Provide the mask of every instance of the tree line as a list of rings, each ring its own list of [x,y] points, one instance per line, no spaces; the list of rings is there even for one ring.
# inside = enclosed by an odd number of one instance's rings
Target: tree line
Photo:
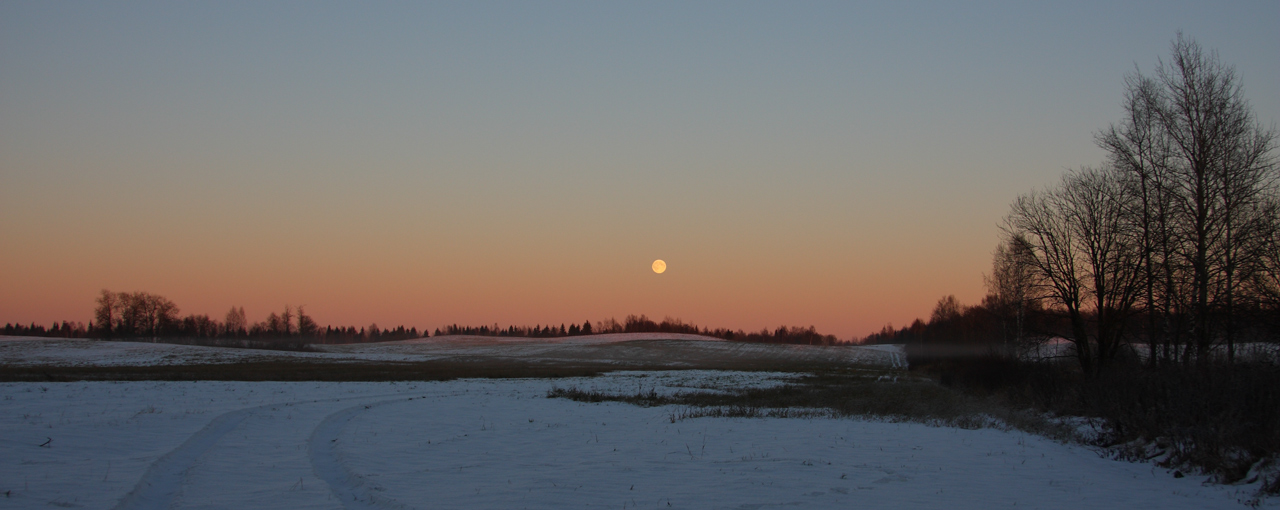
[[[88,336],[88,328],[83,322],[63,321],[61,323],[55,322],[49,327],[32,323],[28,325],[7,323],[0,333],[7,336],[29,336],[75,338],[83,338]]]
[[[278,340],[298,340],[310,343],[349,343],[399,340],[423,337],[415,327],[380,329],[375,322],[366,328],[321,326],[306,312],[303,306],[293,307],[286,305],[281,313],[271,312],[262,322],[248,323],[244,307],[231,307],[221,322],[204,314],[191,314],[180,317],[178,306],[163,296],[142,292],[114,292],[103,289],[96,301],[94,319],[85,329],[85,336],[107,339],[116,338],[164,338]]]
[[[518,326],[513,325],[503,328],[495,324],[491,326],[460,326],[455,324],[435,329],[435,336],[448,335],[491,336],[496,337],[523,337],[546,338],[587,335],[591,335],[594,331],[590,321],[586,321],[581,325],[571,324],[567,327],[562,323],[558,328],[552,325]]]
[[[555,326],[551,325],[519,326],[500,327],[496,324],[492,326],[459,326],[455,324],[435,331],[435,335],[463,335],[540,338],[622,333],[669,333],[702,335],[734,341],[768,343],[815,345],[834,345],[853,342],[841,342],[835,336],[819,334],[812,325],[806,328],[781,326],[773,330],[766,329],[749,333],[742,330],[733,330],[725,328],[711,329],[668,317],[657,323],[642,313],[641,315],[628,315],[621,324],[614,317],[596,322],[586,321],[580,326],[575,324]]]
[[[3,331],[4,335],[115,339],[183,339],[202,340],[291,341],[301,346],[307,343],[350,343],[388,341],[429,337],[429,332],[401,326],[381,330],[376,323],[362,328],[321,326],[301,307],[285,306],[283,312],[272,312],[262,321],[254,323],[247,322],[245,308],[232,306],[221,322],[205,314],[180,315],[180,308],[172,301],[162,296],[145,292],[114,292],[104,289],[96,299],[93,318],[88,324],[72,322],[55,323],[49,328],[34,324],[29,326],[8,324]],[[649,333],[653,332],[702,335],[742,342],[819,345],[851,344],[838,340],[835,336],[819,334],[812,325],[806,328],[782,326],[750,333],[726,328],[711,329],[668,317],[658,323],[642,314],[627,316],[622,323],[611,317],[594,323],[523,326],[460,326],[455,324],[435,329],[434,335],[460,335],[543,338],[619,333]],[[220,345],[237,345],[237,342],[203,342]]]

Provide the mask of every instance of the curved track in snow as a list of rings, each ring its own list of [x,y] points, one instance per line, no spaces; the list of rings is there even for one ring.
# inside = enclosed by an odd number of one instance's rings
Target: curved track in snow
[[[229,432],[237,427],[256,410],[266,406],[257,406],[225,413],[217,417],[205,427],[188,438],[183,444],[156,460],[147,470],[135,487],[113,509],[120,510],[169,509],[182,487],[182,483],[188,470],[211,448]]]
[[[114,506],[112,510],[146,510],[171,508],[182,492],[191,470],[231,432],[242,427],[246,420],[264,410],[286,407],[333,403],[352,400],[370,400],[385,399],[396,394],[379,394],[314,400],[272,403],[229,411],[218,416],[202,429],[193,434],[179,446],[162,456],[151,464],[132,490]],[[321,430],[328,431],[337,424],[337,432],[357,412],[376,405],[413,399],[419,396],[403,397],[354,406],[326,416],[317,427],[311,439],[313,443]],[[329,465],[322,462],[329,473],[335,468],[342,469],[340,465]],[[334,486],[328,477],[320,477]],[[377,508],[400,508],[380,506]],[[364,500],[373,500],[369,495]],[[322,472],[317,467],[317,475]]]
[[[353,406],[326,416],[314,430],[308,443],[308,453],[315,475],[328,484],[333,495],[346,509],[357,509],[378,508],[399,509],[407,507],[391,499],[380,496],[381,487],[345,467],[338,449],[340,436],[350,421],[357,415],[374,407],[411,400],[416,397],[409,397]]]

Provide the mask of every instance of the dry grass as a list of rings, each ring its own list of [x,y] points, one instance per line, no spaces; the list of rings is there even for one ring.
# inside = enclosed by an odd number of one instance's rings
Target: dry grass
[[[1159,466],[1202,472],[1220,483],[1260,482],[1260,494],[1280,494],[1280,407],[1280,366],[1268,363],[1243,363],[1197,367],[1170,367],[1154,369],[1123,361],[1098,374],[1084,375],[1072,364],[1025,362],[994,357],[972,357],[939,360],[916,368],[964,394],[1005,403],[1009,407],[1091,418],[1102,426],[1102,432],[1091,443],[1111,450],[1118,458],[1155,461]]]
[[[585,402],[619,401],[642,406],[677,406],[671,413],[672,421],[701,417],[864,417],[970,428],[992,427],[1014,428],[1062,440],[1073,437],[1071,429],[1040,414],[1004,406],[993,399],[978,397],[954,391],[927,379],[912,377],[905,373],[862,369],[824,370],[797,378],[795,382],[774,387],[719,391],[692,391],[663,395],[652,389],[631,394],[581,390],[577,388],[554,388],[548,392],[548,398],[565,398]]]
[[[318,360],[288,360],[233,363],[142,366],[50,366],[0,365],[0,381],[82,381],[87,380],[138,381],[151,380],[184,381],[206,380],[237,381],[430,381],[466,378],[554,378],[592,376],[619,370],[672,370],[670,365],[658,363],[635,363],[621,364],[605,361],[577,360],[525,360],[514,358],[478,357],[411,362],[338,362]],[[799,361],[750,359],[744,360],[706,361],[680,368],[717,370],[803,372],[826,369],[831,365]]]

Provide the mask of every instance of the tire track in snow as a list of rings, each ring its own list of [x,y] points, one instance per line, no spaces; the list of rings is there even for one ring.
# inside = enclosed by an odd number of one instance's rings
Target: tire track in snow
[[[180,490],[187,471],[211,448],[226,434],[237,427],[255,411],[266,406],[260,406],[232,411],[220,415],[205,427],[188,438],[183,444],[161,457],[152,464],[132,490],[113,507],[115,510],[136,509],[168,509]]]
[[[187,473],[195,464],[202,457],[229,432],[235,429],[256,412],[262,409],[312,404],[341,402],[345,400],[386,398],[397,394],[374,395],[342,397],[329,399],[271,403],[227,412],[215,418],[206,426],[192,435],[179,446],[153,462],[133,489],[114,506],[112,510],[137,510],[168,509],[182,488]]]
[[[908,369],[908,363],[905,357],[905,353],[901,349],[891,345],[889,349],[875,349],[883,356],[887,356],[889,360],[889,364],[891,368],[900,369]]]
[[[337,450],[339,437],[349,422],[359,414],[373,407],[402,402],[421,397],[408,397],[358,405],[341,410],[324,418],[314,431],[309,441],[308,452],[316,476],[328,484],[333,495],[348,509],[386,508],[391,509],[403,509],[409,507],[393,499],[382,497],[378,493],[384,489],[365,478],[346,469]]]

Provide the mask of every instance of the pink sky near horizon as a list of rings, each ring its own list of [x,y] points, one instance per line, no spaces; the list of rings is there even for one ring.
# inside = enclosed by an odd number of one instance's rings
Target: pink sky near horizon
[[[893,253],[829,238],[825,247],[809,241],[772,249],[741,244],[712,249],[716,239],[686,244],[681,239],[667,240],[668,248],[649,248],[645,242],[618,238],[586,243],[573,249],[558,248],[572,239],[540,245],[535,240],[519,239],[518,248],[471,239],[451,245],[434,246],[424,239],[396,239],[388,232],[387,237],[371,234],[342,242],[324,237],[270,241],[266,233],[255,243],[236,243],[221,249],[216,235],[205,239],[163,236],[114,244],[104,239],[80,240],[53,255],[27,249],[5,255],[13,264],[0,271],[8,285],[0,297],[5,321],[48,323],[59,320],[89,321],[99,289],[152,292],[173,299],[185,313],[207,314],[220,320],[230,306],[244,306],[251,320],[262,320],[268,313],[302,305],[322,324],[363,327],[372,323],[432,329],[446,325],[518,325],[576,323],[643,314],[658,320],[669,316],[712,328],[723,327],[753,331],[782,325],[815,326],[822,332],[848,338],[867,334],[889,322],[900,325],[928,312],[940,289],[969,288],[969,295],[952,290],[965,301],[980,298],[981,275],[963,271],[981,261],[946,260],[952,265],[917,271],[918,278],[905,277],[892,264],[935,264],[927,255],[891,261]],[[654,258],[664,258],[670,268],[658,275],[649,268]],[[866,271],[838,260],[844,257],[880,270]],[[665,236],[661,228],[640,229],[641,235]],[[29,234],[40,242],[57,243],[35,231]],[[949,275],[961,276],[949,282],[942,280]],[[33,269],[18,274],[13,267]]]

